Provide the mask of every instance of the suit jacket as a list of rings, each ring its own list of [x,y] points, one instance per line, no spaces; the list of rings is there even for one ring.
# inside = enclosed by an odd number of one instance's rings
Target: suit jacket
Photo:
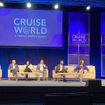
[[[60,72],[60,65],[59,63],[56,67],[56,68],[55,72],[58,73]],[[66,69],[64,65],[63,64],[63,69],[66,74],[67,72],[67,67]]]
[[[19,70],[18,66],[19,65],[15,64],[15,71],[18,72]],[[12,70],[13,68],[13,64],[10,64],[9,66],[9,70]]]
[[[44,64],[43,68],[43,72],[46,72],[47,68],[48,67]],[[38,64],[36,70],[40,72],[40,64]]]

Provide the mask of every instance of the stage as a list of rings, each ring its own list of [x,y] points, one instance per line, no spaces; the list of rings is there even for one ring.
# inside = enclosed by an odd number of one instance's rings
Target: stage
[[[61,86],[61,87],[65,86],[69,87],[70,86],[77,86],[75,87],[80,86],[85,86],[86,82],[79,83],[81,82],[77,81],[69,81],[65,82],[61,81],[51,81],[53,80],[46,81],[42,81],[28,80],[30,81],[22,80],[17,81],[13,80],[1,80],[0,82],[0,86],[21,86],[19,87],[24,86],[47,86],[45,87],[50,86]]]
[[[0,82],[0,86],[17,86],[22,87],[20,86],[36,87],[36,86],[41,87],[42,86],[43,88],[43,86],[47,87],[51,86],[52,87],[59,87],[57,86],[62,87],[86,87],[86,81],[83,81],[81,84],[77,79],[76,81],[72,80],[73,81],[70,80],[65,82],[61,81],[55,81],[51,80],[47,81],[43,81],[29,80],[28,81],[24,80],[17,80],[19,81],[11,80],[1,80]],[[105,80],[101,80],[102,86],[105,86]]]
[[[105,81],[103,78],[102,83],[102,87],[90,87],[86,86],[86,81],[81,83],[79,81],[75,81],[71,80],[66,82],[60,81],[55,81],[51,80],[47,81],[38,81],[40,82],[33,80],[28,80],[30,81],[22,80],[17,81],[13,80],[1,80],[0,83],[0,96],[2,100],[0,100],[0,104],[10,104],[31,103],[44,103],[47,95],[54,94],[55,96],[57,95],[61,97],[62,96],[74,95],[81,94],[87,94],[92,96],[92,99],[93,103],[105,103],[105,85]]]

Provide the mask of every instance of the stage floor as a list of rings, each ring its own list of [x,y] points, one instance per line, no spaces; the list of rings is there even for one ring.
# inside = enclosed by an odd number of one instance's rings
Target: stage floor
[[[0,82],[0,86],[85,86],[86,82],[79,83],[81,82],[77,81],[69,81],[65,82],[61,81],[51,81],[53,80],[46,81],[42,81],[28,80],[30,81],[21,80],[17,81],[13,80],[1,80]]]
[[[86,82],[79,83],[81,82],[78,81],[69,81],[65,82],[61,81],[51,81],[53,80],[46,81],[42,81],[28,80],[30,81],[22,80],[17,81],[13,80],[1,80],[0,82],[0,86],[64,86],[62,87],[67,86],[73,86],[78,87],[78,86],[82,87],[80,86],[85,87],[86,86]],[[101,80],[102,84],[102,86],[105,86],[105,80]]]

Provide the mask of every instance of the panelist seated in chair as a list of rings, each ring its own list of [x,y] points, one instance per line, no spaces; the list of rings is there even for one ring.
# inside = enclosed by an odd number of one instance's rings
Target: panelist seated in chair
[[[74,72],[78,71],[76,72],[79,73],[84,74],[85,73],[84,70],[87,70],[89,73],[89,70],[87,66],[85,66],[84,60],[80,60],[80,64],[78,65],[77,66],[74,70]],[[82,75],[80,75],[79,78],[80,78],[80,82],[82,82]]]
[[[44,65],[44,60],[42,58],[40,61],[40,64],[38,64],[36,69],[37,73],[36,76],[37,74],[37,80],[40,80],[40,73],[43,74],[43,80],[46,80],[47,71],[47,67],[45,63]]]
[[[32,66],[33,68],[32,63],[31,65],[29,61],[26,61],[25,69],[24,72],[32,72]],[[26,80],[28,80],[28,74],[26,74]]]
[[[16,60],[12,60],[12,64],[9,65],[9,66],[10,73],[11,71],[14,77],[15,75],[17,80],[17,73],[19,70],[17,63],[16,65]]]
[[[62,61],[61,59],[60,64],[57,65],[56,68],[55,72],[58,73],[67,73],[67,70],[69,69],[65,68],[64,63],[63,59]],[[65,75],[62,74],[64,80],[65,82]]]

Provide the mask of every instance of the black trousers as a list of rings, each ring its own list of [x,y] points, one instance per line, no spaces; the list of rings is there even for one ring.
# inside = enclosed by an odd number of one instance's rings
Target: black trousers
[[[26,72],[32,72],[30,68],[26,67],[27,68],[23,71]],[[28,74],[26,74],[26,78],[28,78]]]

